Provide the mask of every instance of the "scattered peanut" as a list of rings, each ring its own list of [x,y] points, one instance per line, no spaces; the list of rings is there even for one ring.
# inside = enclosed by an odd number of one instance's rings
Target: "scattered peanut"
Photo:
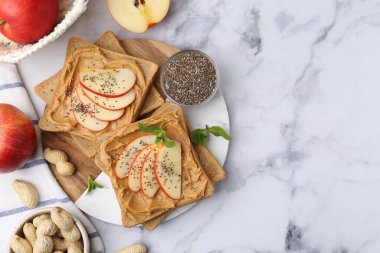
[[[72,163],[68,162],[58,162],[56,165],[57,170],[60,175],[68,176],[73,174],[75,171],[75,167]]]
[[[56,225],[62,230],[66,231],[71,230],[74,225],[74,222],[70,214],[66,211],[60,208],[53,208],[53,210],[51,212],[51,218]]]
[[[62,251],[53,251],[53,253],[65,253]]]
[[[67,253],[82,253],[82,251],[79,247],[75,245],[72,245],[68,248]]]
[[[11,249],[16,253],[31,253],[33,252],[32,247],[28,241],[16,235],[14,235],[11,240]]]
[[[137,243],[130,245],[118,251],[117,253],[147,253],[147,249],[145,245],[141,243]]]
[[[29,243],[33,246],[34,246],[36,239],[37,239],[36,228],[32,223],[25,223],[23,227],[23,232],[25,237]]]
[[[58,150],[53,150],[49,148],[46,148],[44,151],[44,156],[47,161],[53,164],[55,164],[59,162],[60,161],[68,161],[68,158],[65,152]]]
[[[40,234],[37,237],[36,243],[35,244],[33,248],[33,253],[50,253],[53,251],[54,243],[53,245],[53,240],[51,237]]]
[[[53,236],[58,230],[58,228],[54,222],[49,218],[44,220],[37,226],[36,234],[39,235]]]
[[[36,190],[33,185],[27,182],[20,180],[14,180],[13,183],[13,188],[16,192],[18,195],[21,202],[26,206],[30,208],[31,208],[35,207],[38,203],[38,194]]]
[[[65,231],[66,230],[61,230],[61,235],[62,233],[63,238],[70,242],[74,242],[79,240],[81,236],[81,234],[77,226],[75,225],[74,225],[71,230]]]
[[[41,214],[43,215],[40,215],[34,218],[33,220],[33,224],[35,227],[39,227],[38,226],[43,220],[50,219],[50,215],[46,214]]]
[[[66,154],[62,151],[58,150],[53,150],[47,147],[44,151],[44,156],[47,161],[51,163],[56,165],[57,170],[59,174],[66,176],[71,175],[75,172],[75,168],[73,164],[69,162],[68,163],[68,158]]]

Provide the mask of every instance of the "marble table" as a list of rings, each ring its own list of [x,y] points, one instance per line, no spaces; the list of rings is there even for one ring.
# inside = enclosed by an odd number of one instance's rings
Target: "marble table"
[[[173,0],[169,16],[160,24],[142,35],[137,36],[126,31],[116,24],[109,15],[104,1],[91,0],[87,11],[60,39],[19,63],[20,72],[38,112],[42,112],[43,104],[31,91],[34,85],[56,72],[62,66],[67,38],[75,35],[93,41],[106,30],[112,30],[121,38],[143,37],[164,41],[182,48],[195,48],[205,51],[215,59],[221,70],[221,84],[230,112],[232,140],[225,168],[229,174],[227,180],[219,184],[214,197],[197,205],[187,213],[161,226],[153,232],[144,231],[140,228],[127,229],[92,219],[104,242],[109,253],[139,239],[148,245],[152,253],[183,252],[315,252],[379,252],[380,246],[380,11],[379,1],[269,1],[242,0],[234,1],[219,1]]]

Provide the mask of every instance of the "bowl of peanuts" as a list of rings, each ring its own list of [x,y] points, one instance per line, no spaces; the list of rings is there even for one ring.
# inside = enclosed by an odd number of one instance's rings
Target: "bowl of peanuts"
[[[24,218],[16,228],[10,240],[8,252],[11,253],[53,253],[61,253],[65,252],[70,253],[90,253],[90,244],[88,235],[82,223],[77,218],[61,207],[53,207],[51,208],[42,208],[30,213],[27,217]]]

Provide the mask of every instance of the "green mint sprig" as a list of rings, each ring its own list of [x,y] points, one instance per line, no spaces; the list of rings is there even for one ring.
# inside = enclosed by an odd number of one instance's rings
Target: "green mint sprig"
[[[95,181],[95,180],[90,177],[92,176],[88,176],[88,189],[86,195],[87,195],[97,188],[103,188],[103,186]]]
[[[193,143],[205,145],[206,144],[208,140],[208,136],[210,133],[214,135],[215,136],[220,136],[229,141],[231,140],[231,138],[228,134],[223,128],[218,126],[214,126],[210,127],[206,125],[206,128],[202,129],[197,129],[193,130],[190,134],[190,138]]]
[[[139,123],[138,126],[140,130],[156,135],[155,143],[158,144],[156,143],[162,142],[165,146],[170,148],[175,146],[175,142],[167,137],[166,135],[166,131],[156,126],[147,126],[142,123]]]

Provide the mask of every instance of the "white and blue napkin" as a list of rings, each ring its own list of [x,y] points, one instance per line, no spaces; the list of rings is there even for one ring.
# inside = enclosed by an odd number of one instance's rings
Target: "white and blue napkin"
[[[29,212],[41,207],[60,206],[66,209],[75,215],[85,226],[91,240],[91,252],[98,253],[104,252],[103,244],[97,231],[84,214],[80,211],[63,191],[52,174],[43,156],[42,148],[40,138],[40,132],[38,128],[38,117],[25,88],[24,87],[19,76],[16,65],[7,63],[0,63],[0,103],[6,103],[14,105],[25,113],[31,119],[35,126],[38,138],[38,146],[34,155],[23,167],[14,172],[6,174],[0,174],[0,252],[7,252],[8,243],[13,231],[19,223]],[[14,179],[19,179],[27,181],[31,183],[37,188],[39,195],[39,203],[37,207],[32,210],[22,205],[12,187],[12,183]]]

